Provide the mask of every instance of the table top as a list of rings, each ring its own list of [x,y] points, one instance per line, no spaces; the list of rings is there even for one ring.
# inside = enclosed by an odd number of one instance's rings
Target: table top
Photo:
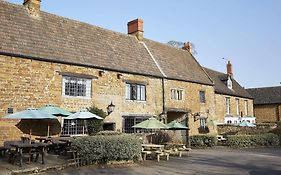
[[[18,141],[14,141],[16,142],[12,142],[9,144],[13,147],[22,148],[32,148],[45,147],[49,145],[50,144],[44,143],[30,143]]]
[[[164,146],[164,145],[150,144],[142,144],[142,147],[146,147],[157,148],[163,148]]]

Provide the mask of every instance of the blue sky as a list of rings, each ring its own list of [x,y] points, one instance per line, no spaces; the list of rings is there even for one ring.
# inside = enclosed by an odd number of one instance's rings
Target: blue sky
[[[171,40],[182,41],[191,41],[195,46],[197,53],[195,56],[202,66],[208,67],[222,72],[226,71],[224,57],[230,59],[233,65],[235,79],[239,81],[241,85],[247,88],[252,87],[274,86],[280,85],[281,79],[281,8],[281,0],[177,0],[173,1],[163,0],[143,0],[139,1],[125,0],[58,0],[42,0],[41,8],[44,11],[69,18],[85,22],[118,32],[127,33],[127,22],[136,18],[142,18],[144,21],[144,33],[145,37],[159,42],[166,43]],[[7,0],[10,2],[22,4],[23,0]]]

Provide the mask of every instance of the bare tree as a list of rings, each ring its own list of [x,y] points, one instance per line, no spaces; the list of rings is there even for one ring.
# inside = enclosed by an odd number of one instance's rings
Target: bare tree
[[[167,43],[167,44],[173,47],[178,48],[183,48],[184,46],[184,42],[172,40],[168,42]],[[190,43],[192,47],[192,54],[195,55],[197,54],[197,51],[196,51],[194,43],[190,42]]]

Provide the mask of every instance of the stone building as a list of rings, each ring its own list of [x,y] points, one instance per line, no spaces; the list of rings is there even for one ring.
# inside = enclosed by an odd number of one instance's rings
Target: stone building
[[[205,68],[206,71],[210,76],[214,82],[215,88],[215,114],[214,118],[220,122],[232,124],[236,124],[244,120],[251,123],[255,123],[255,118],[253,114],[253,97],[234,79],[233,72],[232,64],[228,60],[227,67],[227,72],[225,73],[217,72],[217,71]]]
[[[190,134],[198,134],[206,125],[206,119],[215,117],[215,94],[213,82],[209,76],[192,55],[188,42],[182,50],[144,38],[143,21],[139,18],[128,23],[128,34],[118,33],[95,26],[40,11],[40,0],[25,0],[23,6],[0,1],[0,66],[0,116],[23,110],[29,107],[37,108],[47,104],[53,104],[70,111],[77,111],[94,105],[106,111],[110,104],[114,104],[115,108],[104,120],[106,126],[112,129],[130,133],[140,131],[131,127],[153,115],[166,122],[176,120],[190,127]],[[186,132],[182,132],[182,138],[185,138]]]
[[[254,113],[256,117],[257,122],[261,123],[264,122],[271,122],[280,121],[281,115],[281,86],[276,86],[274,87],[252,88],[247,90],[254,98]]]

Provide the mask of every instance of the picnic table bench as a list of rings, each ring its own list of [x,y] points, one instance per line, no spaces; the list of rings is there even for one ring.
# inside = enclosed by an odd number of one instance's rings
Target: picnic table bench
[[[142,151],[143,159],[146,160],[147,155],[150,155],[155,154],[157,158],[158,163],[160,161],[160,156],[165,156],[167,161],[168,159],[169,161],[169,153],[165,152],[164,151],[164,145],[150,144],[142,144]]]

